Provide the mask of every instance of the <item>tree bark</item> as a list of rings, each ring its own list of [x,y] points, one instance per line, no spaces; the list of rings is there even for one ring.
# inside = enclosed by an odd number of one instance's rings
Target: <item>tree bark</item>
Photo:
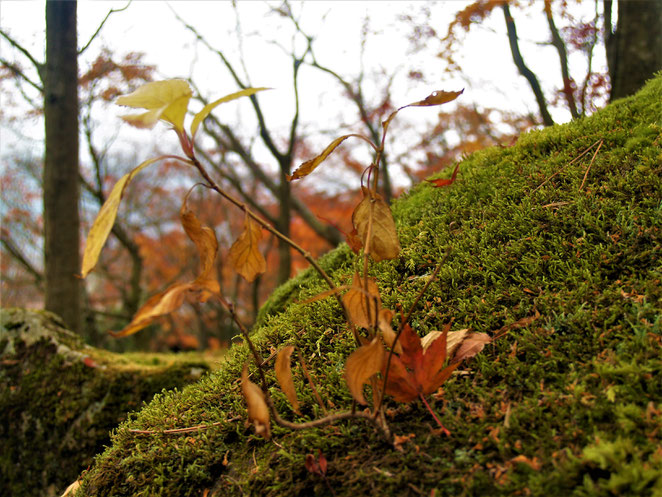
[[[548,110],[546,102],[541,88],[536,76],[526,65],[519,49],[518,38],[516,30],[516,26],[507,3],[503,3],[502,7],[504,14],[507,30],[511,51],[514,62],[520,73],[526,78],[530,85],[537,101],[544,126],[552,126],[554,122]]]
[[[662,0],[618,0],[618,17],[616,30],[612,32],[611,19],[611,1],[605,1],[605,34],[607,58],[612,88],[610,97],[611,101],[631,95],[640,89],[647,80],[652,78],[655,72],[662,70]]]
[[[80,270],[79,214],[78,210],[79,188],[78,93],[76,12],[77,2],[46,1],[46,59],[44,79],[45,157],[43,176],[44,197],[43,201],[45,276],[45,308],[60,315],[70,329],[81,332],[81,284],[77,274]]]

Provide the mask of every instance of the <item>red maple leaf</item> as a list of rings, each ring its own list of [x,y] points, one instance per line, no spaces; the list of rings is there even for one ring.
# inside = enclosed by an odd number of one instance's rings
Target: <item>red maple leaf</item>
[[[422,400],[445,434],[451,434],[441,423],[425,399],[425,395],[435,392],[450,376],[460,363],[459,361],[444,367],[447,356],[447,336],[450,326],[446,327],[439,338],[433,341],[427,349],[423,350],[420,337],[413,331],[409,324],[405,324],[398,340],[403,350],[400,355],[392,354],[386,384],[386,393],[392,396],[398,402],[410,402],[418,398]]]

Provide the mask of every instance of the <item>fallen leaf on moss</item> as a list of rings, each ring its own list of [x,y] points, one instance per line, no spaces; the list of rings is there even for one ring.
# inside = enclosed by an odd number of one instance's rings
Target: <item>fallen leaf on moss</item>
[[[398,339],[403,349],[403,354],[392,356],[386,386],[386,393],[392,395],[397,402],[410,402],[421,396],[435,392],[448,378],[460,363],[456,363],[443,367],[447,356],[447,331],[443,332],[439,339],[433,341],[424,352],[421,340],[407,323],[405,325]]]
[[[294,346],[290,345],[280,350],[277,355],[275,365],[275,369],[276,377],[283,392],[291,403],[294,411],[298,414],[300,414],[298,400],[293,381],[290,361],[291,355],[294,350]]]
[[[242,393],[247,404],[248,418],[247,423],[252,423],[255,429],[255,433],[269,440],[270,436],[270,415],[264,394],[259,387],[248,379],[248,366],[245,364],[242,371],[241,382]]]

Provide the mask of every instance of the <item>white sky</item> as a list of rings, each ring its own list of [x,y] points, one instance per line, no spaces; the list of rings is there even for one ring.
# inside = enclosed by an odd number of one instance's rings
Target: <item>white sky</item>
[[[461,80],[444,72],[443,62],[436,55],[440,48],[436,42],[418,53],[410,54],[409,26],[397,20],[402,12],[414,15],[426,6],[432,11],[432,27],[442,36],[454,13],[470,3],[465,1],[428,2],[336,1],[293,3],[296,12],[301,12],[301,24],[306,31],[316,35],[316,55],[318,60],[350,79],[357,74],[361,62],[358,49],[362,24],[367,15],[373,33],[368,39],[364,61],[367,74],[381,70],[386,74],[395,74],[392,94],[395,105],[405,104],[423,98],[437,89],[454,90],[466,87],[463,101],[516,111],[538,113],[529,85],[518,73],[512,61],[501,11],[497,10],[484,22],[474,27],[460,50],[462,64],[468,77]],[[235,33],[236,15],[229,1],[134,1],[126,11],[114,14],[80,62],[81,71],[94,59],[102,47],[108,47],[119,55],[132,51],[145,52],[144,62],[157,66],[159,76],[164,78],[192,76],[207,98],[216,98],[237,90],[218,58],[200,45],[173,15],[174,10],[208,39],[213,46],[221,48],[239,68],[240,54]],[[259,95],[268,122],[284,130],[292,114],[291,63],[281,49],[264,40],[277,40],[288,48],[292,45],[288,22],[271,12],[264,1],[239,1],[239,9],[246,66],[254,86],[269,86],[275,90]],[[303,68],[300,77],[302,123],[315,133],[337,129],[339,122],[356,122],[355,111],[333,79],[313,69]],[[540,45],[550,37],[544,18],[534,7],[534,16],[527,18],[520,10],[515,10],[522,52],[527,63],[549,89],[561,81],[556,52],[552,47]],[[44,52],[44,1],[4,0],[0,4],[0,25],[41,60]],[[110,9],[123,7],[127,2],[107,1],[78,1],[79,45],[85,44]],[[116,141],[118,147],[125,141],[154,140],[155,133],[128,129]],[[435,110],[412,109],[409,115],[424,128],[432,124],[436,115]],[[226,109],[250,127],[252,115],[245,102]],[[3,130],[0,142],[2,156],[20,143],[18,137]],[[126,111],[113,106],[103,110],[114,134],[118,124],[116,117]],[[424,69],[428,81],[420,82],[407,79],[409,69]],[[8,60],[17,60],[16,52],[0,39],[0,52]],[[588,18],[593,16],[594,2],[589,1],[575,8]],[[570,118],[564,110],[552,112],[558,123]],[[26,133],[38,142],[41,123],[35,122],[35,130]],[[602,51],[598,49],[596,65],[604,64]],[[329,142],[325,136],[319,143]]]

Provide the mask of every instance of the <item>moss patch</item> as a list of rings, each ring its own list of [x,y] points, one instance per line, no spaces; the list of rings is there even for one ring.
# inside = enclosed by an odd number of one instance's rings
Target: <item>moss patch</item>
[[[147,355],[134,354],[128,357],[110,353],[84,345],[79,337],[65,329],[61,321],[51,313],[18,309],[5,309],[0,312],[0,451],[0,487],[2,494],[16,496],[59,495],[109,442],[110,430],[127,418],[127,411],[137,410],[156,393],[165,389],[178,388],[197,380],[209,370],[209,364],[199,356]]]
[[[385,307],[409,306],[439,260],[449,257],[412,320],[412,327],[421,335],[454,319],[453,326],[493,334],[527,317],[540,315],[526,326],[515,327],[467,364],[430,401],[453,436],[444,439],[434,431],[434,422],[421,404],[389,404],[388,421],[395,434],[412,436],[399,452],[386,444],[372,426],[358,420],[298,433],[275,427],[273,441],[264,441],[244,427],[245,409],[238,386],[239,371],[247,356],[245,348],[235,346],[223,368],[181,391],[162,393],[114,432],[112,444],[85,474],[79,495],[147,496],[282,495],[557,495],[561,496],[658,495],[662,494],[662,317],[662,269],[660,263],[662,216],[662,75],[634,97],[617,102],[589,118],[524,135],[513,148],[492,148],[473,155],[461,163],[459,181],[450,188],[439,189],[421,183],[393,205],[403,251],[399,259],[373,266]],[[354,346],[333,298],[302,306],[296,302],[326,289],[309,271],[278,292],[261,315],[254,337],[264,356],[286,343],[295,343],[303,350],[322,397],[340,409],[352,404],[342,377],[344,362]],[[289,419],[311,419],[321,413],[301,377],[296,379],[304,416],[297,418],[276,388],[271,390],[281,413]],[[356,261],[343,246],[329,258],[332,278],[341,284],[349,281]],[[329,462],[327,481],[305,471],[304,457],[321,449]],[[159,430],[214,423],[221,424],[187,435],[137,434],[129,429]]]

